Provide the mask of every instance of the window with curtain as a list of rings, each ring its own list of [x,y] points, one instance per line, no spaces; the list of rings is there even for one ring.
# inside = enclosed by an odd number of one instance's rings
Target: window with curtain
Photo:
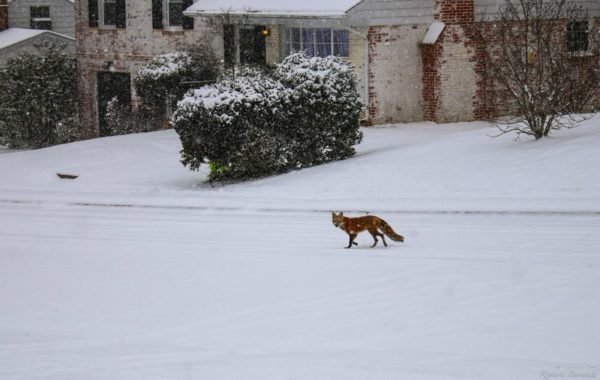
[[[349,32],[346,30],[339,30],[327,28],[286,28],[283,34],[283,51],[286,56],[294,52],[300,51],[304,51],[307,55],[312,56],[325,57],[331,55],[345,57],[349,57]]]

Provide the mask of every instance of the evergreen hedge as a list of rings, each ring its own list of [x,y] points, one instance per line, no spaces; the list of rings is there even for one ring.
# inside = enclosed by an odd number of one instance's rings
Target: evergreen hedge
[[[254,70],[246,71],[235,78],[224,79],[215,84],[192,91],[179,103],[171,121],[182,142],[182,163],[197,171],[202,164],[211,163],[210,179],[248,179],[297,169],[352,156],[355,152],[353,146],[361,141],[362,135],[359,129],[359,115],[363,108],[356,86],[356,78],[347,63],[336,57],[310,58],[299,52],[287,58],[270,73],[265,73]]]
[[[8,60],[4,67],[0,68],[0,144],[18,148],[38,148],[80,139],[81,131],[77,110],[78,99],[77,94],[77,76],[75,60],[64,53],[64,45],[55,42],[43,41],[36,46],[45,50],[45,54],[39,55],[23,53]]]

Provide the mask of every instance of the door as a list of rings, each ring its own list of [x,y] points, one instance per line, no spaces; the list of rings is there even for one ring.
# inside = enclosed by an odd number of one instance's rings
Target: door
[[[244,26],[239,29],[239,54],[240,64],[257,65],[262,65],[266,64],[266,36],[268,29],[264,26]]]
[[[98,100],[98,122],[100,135],[105,136],[110,133],[107,127],[106,120],[107,107],[109,102],[114,98],[117,97],[120,103],[129,108],[131,107],[131,82],[129,73],[99,72],[97,80]]]

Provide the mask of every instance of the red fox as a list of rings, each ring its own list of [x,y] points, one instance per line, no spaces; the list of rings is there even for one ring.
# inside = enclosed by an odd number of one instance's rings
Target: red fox
[[[404,237],[397,234],[387,222],[376,216],[369,215],[355,218],[344,217],[343,212],[338,213],[332,212],[332,222],[336,228],[338,227],[346,232],[349,236],[349,244],[346,248],[351,248],[353,244],[358,245],[354,241],[358,234],[366,230],[374,237],[374,244],[370,247],[375,247],[378,242],[377,236],[381,237],[385,246],[387,247],[384,234],[395,241],[404,242]]]

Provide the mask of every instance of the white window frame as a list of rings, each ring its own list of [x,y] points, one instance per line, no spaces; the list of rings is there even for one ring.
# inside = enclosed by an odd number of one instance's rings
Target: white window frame
[[[592,48],[591,44],[592,44],[591,34],[594,29],[593,20],[589,20],[585,19],[586,20],[576,20],[568,21],[565,27],[565,33],[567,47],[569,54],[576,56],[581,55],[586,55]],[[568,28],[571,23],[577,23],[577,22],[586,24],[586,31],[579,31],[579,33],[585,33],[587,40],[587,49],[583,49],[571,50],[569,48],[569,43],[568,39],[570,38]]]
[[[114,24],[106,24],[105,21],[105,4],[108,3],[112,3],[116,8],[116,0],[98,0],[98,16],[99,20],[98,24],[100,28],[107,29],[115,29],[117,28],[116,23],[116,19]]]
[[[335,46],[341,44],[336,44],[334,36],[336,31],[344,31],[348,35],[347,48],[348,55],[337,55],[338,57],[345,58],[349,58],[350,54],[350,32],[346,29],[312,27],[308,28],[296,27],[285,27],[282,32],[282,45],[283,57],[298,51],[293,49],[293,31],[298,30],[300,38],[300,46],[301,50],[305,50],[304,47],[305,45],[303,40],[304,34],[304,30],[312,30],[313,32],[314,39],[312,43],[314,53],[316,53],[318,44],[316,41],[316,30],[329,30],[331,38],[330,43],[330,47],[331,55],[335,55]],[[289,40],[285,38],[289,36]]]
[[[52,30],[52,19],[50,16],[50,6],[37,5],[34,5],[30,6],[30,24],[33,29],[44,30]],[[36,16],[32,16],[32,8],[45,8],[47,9],[47,14],[49,14],[45,17],[41,17],[37,15],[38,14],[37,9],[36,9]],[[50,28],[40,28],[38,27],[38,23],[42,23],[44,22],[49,22],[50,24]]]
[[[171,2],[181,3],[182,9],[182,13],[183,11],[183,0],[162,0],[163,10],[163,28],[168,30],[175,31],[183,31],[183,13],[182,14],[182,21],[181,25],[170,25],[170,6]]]

